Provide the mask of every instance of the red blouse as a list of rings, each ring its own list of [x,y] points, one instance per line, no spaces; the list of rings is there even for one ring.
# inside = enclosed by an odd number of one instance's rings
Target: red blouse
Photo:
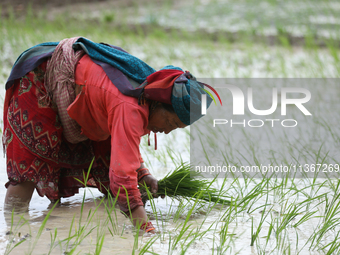
[[[138,99],[136,98],[123,95],[113,84],[101,67],[93,62],[87,54],[78,63],[75,72],[75,83],[83,87],[73,103],[67,109],[69,115],[73,119],[82,127],[82,133],[92,140],[97,141],[107,140],[111,135],[111,154],[109,174],[110,178],[110,187],[115,197],[118,194],[118,202],[122,211],[126,212],[133,209],[139,205],[143,205],[139,191],[137,187],[138,180],[136,170],[140,168],[141,162],[139,147],[141,137],[150,132],[147,128],[148,123],[149,109],[148,105],[138,105]],[[128,194],[129,202],[127,202],[127,196]]]

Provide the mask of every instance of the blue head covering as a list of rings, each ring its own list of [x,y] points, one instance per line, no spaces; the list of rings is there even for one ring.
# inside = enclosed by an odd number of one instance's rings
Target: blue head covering
[[[213,99],[203,90],[204,84],[197,81],[195,77],[188,72],[186,72],[182,75],[176,79],[173,86],[171,98],[171,103],[175,111],[179,118],[185,125],[189,125],[193,123],[203,116],[201,103],[203,93],[207,98],[207,109],[210,105]],[[182,70],[181,68],[170,65],[161,69],[161,70],[168,69]]]

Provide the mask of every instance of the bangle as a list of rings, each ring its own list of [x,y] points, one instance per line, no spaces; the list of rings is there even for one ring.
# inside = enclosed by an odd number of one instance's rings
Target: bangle
[[[140,168],[136,170],[137,172],[137,173],[144,170],[149,170],[146,168]]]
[[[137,178],[139,183],[143,177],[147,175],[150,175],[150,173],[148,169],[146,168],[139,168],[141,169],[137,169]]]
[[[151,231],[154,230],[155,230],[155,228],[151,222],[145,222],[147,223],[143,223],[140,227],[140,229],[145,231],[146,233]]]

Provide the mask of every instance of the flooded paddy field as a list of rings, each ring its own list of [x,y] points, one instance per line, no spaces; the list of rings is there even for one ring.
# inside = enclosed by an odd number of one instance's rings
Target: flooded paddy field
[[[339,232],[340,208],[340,183],[338,178],[313,176],[302,178],[283,178],[279,176],[268,178],[257,178],[250,176],[239,178],[220,178],[213,184],[231,197],[233,205],[224,207],[214,204],[204,204],[194,198],[190,200],[157,199],[146,204],[148,214],[159,232],[155,235],[143,235],[136,233],[129,220],[122,215],[110,199],[103,198],[102,194],[93,188],[81,189],[79,195],[61,200],[61,205],[52,210],[48,199],[40,197],[34,193],[28,212],[23,214],[4,213],[3,204],[7,179],[5,158],[1,158],[0,185],[0,254],[338,254],[340,250]],[[14,14],[0,20],[0,82],[1,86],[0,103],[3,104],[5,82],[18,55],[27,48],[44,41],[58,41],[64,38],[81,35],[97,42],[105,42],[119,46],[143,60],[156,69],[171,64],[188,70],[198,78],[332,78],[337,79],[340,75],[340,49],[329,41],[321,48],[311,39],[310,44],[297,46],[284,39],[274,45],[254,42],[248,38],[235,41],[223,36],[214,40],[199,33],[185,36],[180,32],[159,29],[159,27],[187,27],[188,31],[211,29],[233,32],[257,30],[265,35],[277,35],[285,31],[296,36],[306,36],[311,31],[319,36],[338,39],[338,3],[330,1],[315,1],[289,2],[264,1],[257,5],[247,1],[192,1],[178,2],[166,1],[165,4],[151,2],[141,7],[132,3],[127,6],[112,8],[113,2],[95,4],[81,4],[78,12],[65,6],[51,10],[33,13],[29,10],[22,16],[15,18]],[[311,92],[316,103],[310,109],[328,121],[313,122],[315,128],[305,132],[303,128],[296,134],[302,141],[288,139],[284,144],[285,133],[278,134],[267,128],[265,132],[251,133],[247,130],[218,128],[216,132],[203,133],[202,140],[213,153],[225,155],[224,162],[232,165],[256,164],[256,160],[290,164],[289,160],[292,155],[296,156],[297,162],[316,163],[340,163],[339,106],[337,102],[340,93],[338,87],[334,86],[317,87]],[[154,150],[153,141],[149,147],[146,136],[142,139],[141,152],[152,174],[157,178],[161,178],[181,163],[190,161],[190,127],[167,134],[158,134],[158,150]],[[130,31],[123,24],[156,24],[158,28],[147,32],[141,29]],[[275,135],[282,144],[278,145],[271,143],[269,148],[258,146],[266,139]],[[213,144],[215,137],[228,137],[228,143],[221,147]],[[227,106],[231,102],[222,102]]]

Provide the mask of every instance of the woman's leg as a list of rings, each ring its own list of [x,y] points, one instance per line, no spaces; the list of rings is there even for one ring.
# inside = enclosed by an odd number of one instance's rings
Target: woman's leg
[[[30,201],[35,187],[40,196],[46,196],[51,199],[59,199],[58,192],[59,169],[56,165],[58,161],[58,155],[62,133],[62,129],[60,125],[56,110],[47,102],[49,100],[43,100],[47,94],[44,83],[44,75],[47,62],[44,62],[38,67],[21,78],[16,80],[12,88],[6,91],[4,110],[4,116],[3,139],[6,150],[6,168],[8,177],[8,181],[5,185],[7,189],[5,200],[5,209],[10,210],[15,209],[15,211],[27,210]]]
[[[5,211],[10,212],[14,209],[15,212],[23,212],[28,210],[29,203],[31,199],[33,192],[35,188],[35,183],[27,181],[16,185],[13,185],[9,184],[6,195],[5,200],[4,207]]]

